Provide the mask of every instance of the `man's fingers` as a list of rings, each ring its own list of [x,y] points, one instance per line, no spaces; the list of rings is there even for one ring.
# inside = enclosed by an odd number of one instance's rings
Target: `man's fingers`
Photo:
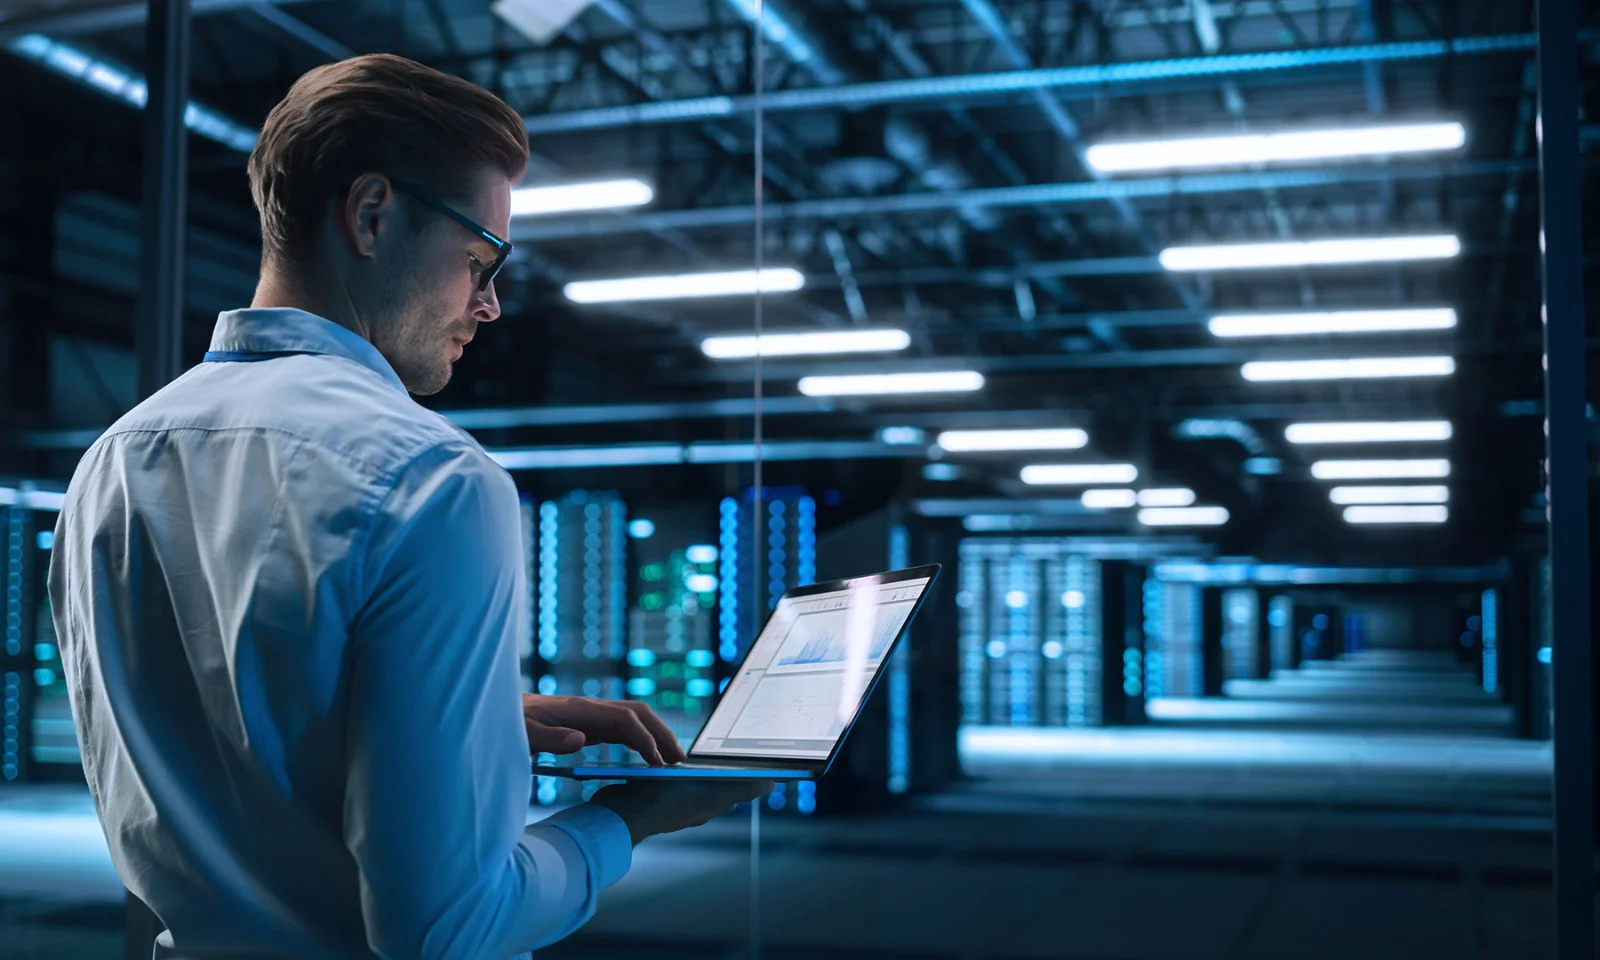
[[[633,710],[656,741],[663,759],[668,763],[677,763],[686,759],[686,755],[669,727],[648,705],[635,701],[629,701],[624,704]]]
[[[524,714],[530,724],[536,723],[579,730],[586,735],[588,743],[605,742],[619,743],[636,751],[651,765],[679,762],[686,757],[667,725],[644,704],[625,701],[602,701],[576,697],[546,697],[526,696],[524,702]]]
[[[550,726],[525,717],[525,721],[531,752],[536,753],[569,754],[577,751],[586,745],[587,739],[583,731],[559,726]]]
[[[665,763],[655,739],[635,712],[623,704],[597,704],[609,714],[608,720],[615,737],[615,741],[636,750],[649,764],[659,766]]]

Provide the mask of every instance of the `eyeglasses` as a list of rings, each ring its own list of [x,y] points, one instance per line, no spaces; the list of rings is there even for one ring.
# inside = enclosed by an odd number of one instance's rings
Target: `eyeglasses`
[[[486,290],[503,267],[513,249],[513,243],[497,236],[457,211],[419,189],[413,183],[391,179],[395,186],[423,204],[444,215],[489,243],[497,250],[497,255],[491,263],[485,264],[469,254],[469,258],[477,265],[476,287],[480,292]]]

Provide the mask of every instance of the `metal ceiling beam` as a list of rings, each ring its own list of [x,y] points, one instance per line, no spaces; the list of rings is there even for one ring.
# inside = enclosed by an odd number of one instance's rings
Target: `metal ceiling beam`
[[[949,211],[974,205],[992,208],[1091,205],[1115,199],[1150,199],[1271,189],[1286,190],[1386,182],[1390,180],[1428,180],[1485,176],[1504,177],[1513,173],[1534,171],[1537,165],[1527,160],[1498,160],[1332,167],[1320,169],[1197,175],[1060,183],[941,192],[922,192],[883,196],[834,198],[765,205],[765,219],[776,228],[793,221]],[[511,234],[516,241],[556,240],[670,229],[691,230],[753,223],[756,215],[754,205],[550,220],[525,220],[513,222]]]
[[[56,37],[105,31],[143,25],[147,19],[149,6],[147,2],[123,2],[106,4],[89,9],[52,12],[0,19],[0,43],[30,33],[46,34]],[[237,10],[242,8],[308,2],[308,0],[273,0],[271,5],[262,0],[191,0],[191,14],[196,16]]]
[[[1030,95],[1041,111],[1047,122],[1067,146],[1084,172],[1095,181],[1106,179],[1087,159],[1087,148],[1078,124],[1052,90],[1040,88],[1030,91]],[[1015,42],[999,12],[989,0],[961,0],[969,14],[982,25],[1007,61],[1017,70],[1031,70],[1035,68],[1032,58]],[[1157,246],[1140,214],[1126,196],[1111,196],[1108,201],[1141,246],[1148,251]],[[1169,283],[1184,305],[1192,309],[1200,309],[1204,302],[1188,278],[1169,276]]]
[[[1215,54],[1221,51],[1221,35],[1217,26],[1216,17],[1209,0],[1190,0],[1193,17],[1192,25],[1197,40],[1206,53]],[[1269,217],[1281,240],[1290,241],[1294,239],[1289,216],[1280,203],[1275,190],[1263,190],[1263,197]],[[1245,98],[1237,83],[1229,77],[1221,83],[1222,103],[1227,112],[1237,120],[1244,121],[1246,108]],[[1315,305],[1317,298],[1307,270],[1301,268],[1296,271],[1299,288],[1301,305],[1308,308]],[[1386,220],[1392,220],[1393,181],[1383,181],[1378,187],[1384,195]],[[1362,68],[1369,74],[1376,70],[1376,64],[1368,63]],[[1372,42],[1375,38],[1363,35],[1363,41]]]
[[[1370,63],[1413,62],[1445,58],[1529,52],[1534,48],[1534,34],[1521,33],[1395,43],[1347,45],[1067,67],[1046,68],[766,91],[759,100],[767,114],[811,110],[851,109],[879,105],[926,102],[950,103],[974,98],[1017,95],[1039,90],[1092,90],[1099,97],[1122,90],[1137,92],[1146,86],[1172,80],[1278,73]],[[751,113],[757,108],[757,97],[747,95],[702,97],[529,116],[524,119],[531,134],[610,129],[653,124],[679,123]]]
[[[242,5],[256,18],[273,29],[278,34],[298,42],[335,62],[357,56],[357,51],[332,38],[280,9],[276,3],[255,0]]]

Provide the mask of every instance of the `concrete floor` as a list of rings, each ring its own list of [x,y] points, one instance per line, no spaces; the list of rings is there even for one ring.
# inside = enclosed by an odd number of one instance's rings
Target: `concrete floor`
[[[1404,715],[1388,726],[1369,714],[1355,733],[1316,723],[1285,732],[1268,717],[1205,725],[1164,723],[1136,730],[967,729],[962,738],[969,780],[891,815],[842,821],[764,814],[759,878],[761,956],[786,958],[1053,958],[1059,960],[1126,958],[1320,958],[1492,960],[1548,957],[1551,930],[1549,747],[1483,730],[1482,703],[1456,689],[1441,715],[1425,726]],[[652,840],[637,850],[634,871],[606,894],[594,922],[540,957],[594,960],[750,956],[753,895],[748,817],[729,817],[698,830]],[[0,956],[24,960],[120,957],[119,890],[85,794],[69,787],[0,791]],[[1318,675],[1308,698],[1304,680],[1251,688],[1250,702],[1279,702],[1314,711],[1328,679]]]

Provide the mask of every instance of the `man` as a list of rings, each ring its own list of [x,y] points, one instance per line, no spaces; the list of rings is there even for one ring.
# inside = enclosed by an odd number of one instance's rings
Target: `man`
[[[626,743],[654,764],[684,759],[668,728],[643,705],[524,695],[520,708],[515,630],[528,604],[514,485],[471,437],[406,396],[438,392],[480,325],[499,317],[493,281],[508,249],[509,191],[527,161],[526,135],[517,113],[481,89],[394,56],[363,56],[303,76],[268,117],[248,166],[265,252],[253,306],[221,315],[205,361],[116,422],[79,463],[58,528],[49,586],[88,780],[120,876],[162,921],[155,957],[510,957],[563,937],[592,915],[600,891],[625,873],[643,837],[702,823],[770,785],[625,786],[528,827],[531,752],[562,752],[599,742]]]

